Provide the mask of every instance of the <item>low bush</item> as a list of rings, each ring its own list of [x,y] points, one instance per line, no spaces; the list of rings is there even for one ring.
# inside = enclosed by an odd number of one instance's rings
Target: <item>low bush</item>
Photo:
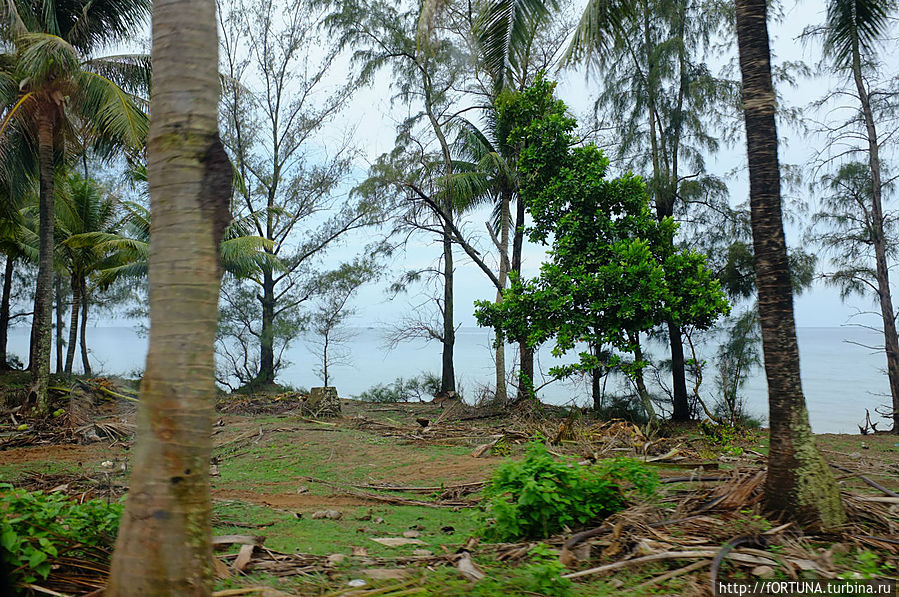
[[[658,483],[657,475],[636,461],[629,459],[609,459],[592,466],[579,466],[574,461],[557,460],[542,442],[536,441],[529,446],[523,461],[509,461],[501,465],[484,491],[487,502],[487,523],[482,533],[487,540],[511,541],[523,538],[546,538],[566,527],[573,528],[583,526],[623,509],[627,503],[625,484],[632,486],[629,490],[647,496],[653,493]]]
[[[66,558],[86,557],[86,546],[110,546],[117,531],[124,504],[115,502],[110,504],[100,500],[89,500],[82,503],[70,501],[65,495],[58,493],[31,492],[13,489],[12,485],[0,483],[0,551],[12,574],[12,582],[16,584],[33,583],[39,578],[46,579],[51,569],[52,562],[65,549]]]
[[[378,384],[359,394],[356,398],[363,401],[379,403],[389,403],[406,402],[413,400],[431,399],[440,389],[440,381],[438,377],[429,373],[425,373],[420,376],[408,379],[398,378],[388,385]]]

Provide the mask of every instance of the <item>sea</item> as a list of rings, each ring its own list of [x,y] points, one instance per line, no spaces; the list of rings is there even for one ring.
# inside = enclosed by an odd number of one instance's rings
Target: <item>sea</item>
[[[859,433],[858,424],[864,424],[867,409],[874,422],[881,421],[880,428],[890,428],[888,422],[877,414],[875,409],[885,407],[890,401],[884,352],[871,348],[883,343],[878,332],[860,327],[806,327],[798,329],[802,380],[813,431],[817,433]],[[349,339],[343,348],[347,358],[330,368],[330,385],[336,386],[341,397],[353,397],[378,384],[389,384],[398,378],[411,378],[427,373],[440,374],[440,347],[437,343],[407,342],[390,349],[387,342],[388,330],[376,326],[349,329]],[[135,327],[116,325],[88,327],[88,343],[94,372],[133,376],[143,371],[148,341]],[[455,351],[455,369],[460,390],[467,401],[474,402],[492,386],[495,374],[491,332],[482,328],[462,327],[457,332]],[[277,377],[280,383],[305,388],[322,384],[316,373],[318,365],[311,339],[301,338],[288,348],[283,357],[286,363]],[[554,404],[592,405],[589,385],[583,381],[554,381],[538,391],[542,400]],[[754,369],[742,391],[745,406],[750,414],[765,422],[767,418],[767,387],[763,368]],[[28,347],[28,327],[20,326],[10,329],[8,351],[24,360]],[[551,367],[568,361],[553,358],[547,346],[538,351],[535,367],[538,386],[543,383],[542,376]],[[704,374],[705,380],[700,388],[701,395],[711,399],[715,393],[713,368],[710,364]],[[624,379],[612,379],[606,389],[608,393],[628,392]],[[650,347],[649,352],[660,358],[664,355],[664,346]],[[512,364],[516,351],[513,346],[507,346],[507,364]],[[80,354],[76,354],[76,372],[80,366]],[[705,347],[705,354],[714,354],[714,348]],[[651,387],[649,391],[662,392],[661,386]]]

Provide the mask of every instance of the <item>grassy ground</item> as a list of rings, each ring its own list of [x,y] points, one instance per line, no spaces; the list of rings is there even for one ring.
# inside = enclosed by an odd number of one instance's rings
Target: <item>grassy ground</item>
[[[554,557],[527,555],[528,546],[512,557],[500,547],[475,543],[485,516],[478,507],[436,507],[447,487],[487,481],[500,462],[521,457],[527,436],[538,432],[561,440],[552,450],[581,458],[613,454],[672,456],[650,465],[664,477],[760,468],[767,450],[763,432],[715,439],[692,428],[678,428],[671,438],[646,438],[628,424],[601,428],[592,422],[550,410],[546,420],[529,413],[510,418],[464,407],[449,412],[430,404],[375,405],[344,401],[342,418],[320,422],[292,410],[289,396],[252,400],[244,396],[224,399],[213,437],[215,444],[212,486],[215,534],[263,535],[265,549],[286,554],[308,554],[313,563],[292,574],[249,568],[247,573],[232,572],[219,580],[218,590],[264,585],[297,595],[349,594],[351,580],[364,580],[369,595],[536,595],[707,594],[707,569],[657,582],[651,580],[688,562],[664,562],[622,569],[611,576],[588,576],[570,586],[556,586],[559,570]],[[0,452],[0,481],[36,490],[62,487],[74,495],[117,499],[127,484],[129,439],[109,439],[84,444],[55,442],[51,431],[22,430],[3,422],[0,437],[7,447]],[[827,459],[896,489],[899,470],[899,438],[886,436],[820,435],[818,439]],[[848,544],[831,558],[835,567],[846,572],[868,568],[888,574],[891,555]],[[719,544],[742,532],[761,532],[774,526],[750,507],[743,514],[706,516],[720,531]],[[648,512],[675,511],[686,497],[709,485],[671,483],[652,502],[639,506]],[[454,567],[427,559],[457,554],[464,546],[487,577],[477,583],[467,579]],[[134,405],[127,400],[100,404],[93,417],[110,425],[126,425],[133,420]],[[592,564],[616,560],[615,539],[596,545]],[[842,477],[843,486],[860,495],[880,495],[852,475]],[[481,458],[472,457],[472,449],[505,433],[507,438]],[[686,529],[670,529],[651,540],[667,544],[690,535]],[[404,533],[420,543],[388,548],[373,539],[404,537]],[[340,512],[337,519],[313,517],[324,509]],[[414,492],[392,491],[389,486],[431,488]],[[454,496],[463,504],[480,497],[477,493]],[[388,503],[383,500],[418,500],[422,505]],[[430,419],[432,434],[415,419]],[[18,441],[30,432],[37,443]],[[13,392],[15,378],[0,388]],[[235,553],[236,545],[220,553]],[[549,544],[558,548],[563,538]],[[423,564],[408,564],[417,557]]]

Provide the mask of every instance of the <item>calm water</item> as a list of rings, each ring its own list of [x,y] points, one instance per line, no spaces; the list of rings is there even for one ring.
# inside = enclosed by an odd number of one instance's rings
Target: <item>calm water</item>
[[[831,432],[858,433],[856,422],[864,421],[864,409],[869,408],[874,419],[874,407],[889,402],[884,353],[872,351],[849,342],[878,345],[878,333],[858,328],[800,328],[798,332],[801,357],[803,383],[813,429],[819,433]],[[351,364],[332,367],[332,384],[337,386],[342,396],[353,396],[378,383],[388,383],[399,377],[412,377],[427,371],[440,372],[439,345],[406,343],[391,351],[384,346],[383,331],[379,329],[358,329],[348,345]],[[127,374],[143,368],[148,342],[129,327],[96,327],[87,329],[93,368],[98,372]],[[455,366],[459,383],[465,395],[471,399],[485,386],[493,384],[494,372],[490,332],[477,328],[461,328],[457,334]],[[315,375],[315,358],[304,341],[299,341],[284,355],[291,363],[282,370],[278,380],[288,384],[305,387],[320,385],[320,380]],[[539,393],[547,402],[586,404],[590,403],[589,390],[585,385],[571,382],[554,382]],[[767,390],[763,372],[760,368],[753,375],[743,392],[751,413],[764,418],[767,412]],[[28,328],[20,327],[10,330],[9,352],[21,357],[27,354]],[[537,368],[543,371],[560,362],[551,357],[548,350],[542,350],[538,356]],[[706,374],[705,394],[711,394],[713,373],[710,366]],[[511,363],[514,351],[507,346],[507,363]],[[80,356],[76,356],[76,367],[80,365]],[[614,392],[614,383],[607,388]]]

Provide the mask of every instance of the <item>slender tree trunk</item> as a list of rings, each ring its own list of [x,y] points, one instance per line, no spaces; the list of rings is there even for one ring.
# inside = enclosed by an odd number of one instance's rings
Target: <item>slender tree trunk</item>
[[[92,373],[87,350],[86,335],[88,312],[89,296],[86,290],[86,285],[83,277],[81,280],[81,292],[82,314],[80,324],[80,348],[84,375],[91,375]]]
[[[72,302],[70,320],[69,337],[65,365],[65,372],[68,376],[72,374],[73,363],[77,345],[77,336],[79,328],[79,317],[81,306],[81,287],[75,275],[71,277]]]
[[[508,256],[509,246],[509,225],[511,197],[509,193],[503,193],[500,199],[501,203],[500,218],[501,218],[500,235],[499,283],[501,287],[497,290],[496,301],[497,305],[502,302],[502,292],[507,283],[509,264]],[[497,329],[495,357],[496,363],[496,386],[495,399],[501,404],[507,403],[508,397],[506,382],[505,347],[505,339],[501,330]]]
[[[63,335],[64,317],[63,298],[61,286],[61,280],[59,276],[56,276],[54,281],[55,295],[55,311],[56,315],[55,338],[56,370],[56,374],[59,375],[63,373]]]
[[[11,256],[7,256],[5,265],[2,295],[0,298],[0,370],[6,370],[9,368],[7,351],[11,293],[12,278],[14,273],[15,260]]]
[[[329,386],[328,356],[329,342],[329,333],[325,333],[324,338],[322,358],[323,372],[323,384],[325,388]]]
[[[516,402],[533,397],[533,392],[534,352],[527,344],[526,339],[518,339],[519,345],[519,383]],[[525,210],[524,202],[519,195],[516,204],[515,230],[513,240],[511,271],[520,276],[522,264],[522,251],[524,238]],[[527,380],[525,384],[525,375]]]
[[[868,156],[872,179],[872,207],[871,211],[872,229],[872,238],[875,255],[876,274],[883,329],[887,366],[892,402],[893,433],[899,434],[899,338],[897,334],[896,317],[892,302],[884,227],[884,218],[882,204],[882,174],[879,153],[879,143],[869,96],[862,74],[860,49],[857,36],[853,39],[852,56],[852,71],[864,119],[868,144]]]
[[[770,446],[765,496],[766,510],[809,524],[832,528],[844,523],[845,517],[837,486],[828,466],[817,450],[809,422],[801,385],[799,356],[793,312],[793,295],[782,219],[777,134],[775,120],[775,96],[771,77],[769,44],[766,17],[766,0],[735,0],[737,34],[743,85],[743,97],[750,185],[750,204],[758,295],[758,308],[762,332],[764,361],[769,391]]]
[[[50,403],[47,388],[49,384],[50,366],[54,265],[54,134],[58,115],[56,105],[50,105],[37,118],[40,172],[39,227],[39,264],[35,294],[34,311],[32,327],[33,345],[30,362],[32,377],[32,392],[35,399],[38,413],[47,414],[50,410]]]
[[[265,269],[263,277],[262,295],[260,299],[262,310],[262,326],[260,338],[260,364],[259,371],[255,381],[258,386],[263,387],[273,384],[275,380],[274,335],[274,318],[275,302],[274,291],[275,283],[271,269]]]
[[[232,169],[218,135],[217,107],[219,96],[217,24],[214,0],[156,0],[153,11],[153,83],[148,154],[153,239],[149,261],[149,299],[151,326],[146,370],[142,383],[130,489],[116,544],[106,596],[209,596],[214,580],[211,540],[209,474],[215,396],[214,349],[221,272],[218,247],[229,219]]]
[[[685,375],[685,362],[681,327],[670,320],[667,324],[669,336],[673,387],[673,406],[672,421],[688,421],[691,417]]]
[[[443,341],[442,352],[441,393],[455,392],[456,388],[454,368],[454,349],[455,337],[454,314],[454,271],[451,232],[445,225],[443,238],[444,282],[443,311]],[[444,209],[449,209],[448,214],[452,217],[451,206],[444,206]]]
[[[635,374],[634,379],[645,413],[650,423],[655,422],[657,417],[652,402],[651,396],[645,384],[643,372],[643,368],[640,368]],[[631,341],[634,345],[634,357],[636,361],[643,361],[644,357],[640,342],[639,335],[631,335]]]

